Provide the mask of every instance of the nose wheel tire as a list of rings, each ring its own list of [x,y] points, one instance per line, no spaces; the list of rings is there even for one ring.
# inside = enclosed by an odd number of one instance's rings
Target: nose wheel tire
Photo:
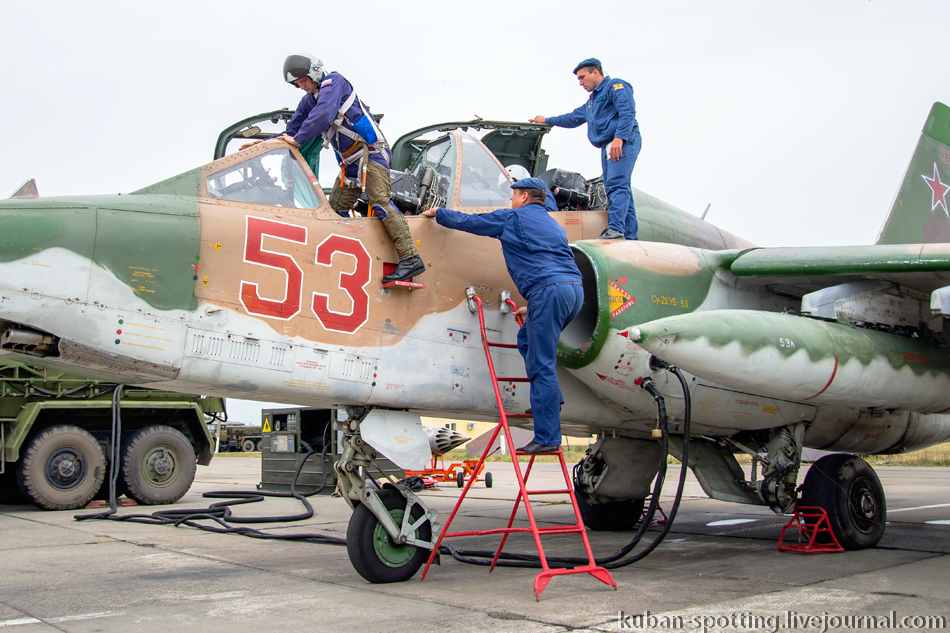
[[[346,538],[348,555],[354,568],[363,578],[372,583],[384,583],[401,582],[412,578],[428,557],[429,551],[412,545],[395,543],[373,513],[365,505],[361,504],[356,507],[349,521]],[[379,492],[379,496],[397,526],[402,525],[406,503],[405,498],[396,490],[384,490]],[[416,537],[426,541],[431,540],[431,524],[425,521],[415,532]],[[412,518],[416,519],[424,514],[422,508],[416,504],[412,511]]]
[[[885,530],[886,514],[886,501],[883,488],[878,477],[871,466],[861,458],[846,454],[836,454],[823,457],[811,466],[803,484],[801,506],[821,506],[828,515],[830,526],[841,546],[849,551],[874,547],[881,539]]]
[[[71,425],[57,425],[44,430],[30,441],[17,470],[17,483],[24,497],[37,507],[50,510],[69,510],[84,507],[98,492],[103,482],[106,468],[104,453],[95,438],[85,430]]]
[[[156,425],[143,428],[132,434],[123,446],[122,477],[127,496],[144,505],[170,504],[178,500],[187,492],[194,480],[196,469],[196,457],[193,446],[181,432],[169,426]]]

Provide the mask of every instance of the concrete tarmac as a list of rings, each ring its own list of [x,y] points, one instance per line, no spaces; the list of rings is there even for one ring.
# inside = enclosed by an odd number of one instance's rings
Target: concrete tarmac
[[[75,521],[73,516],[89,511],[45,512],[26,506],[0,506],[0,631],[23,633],[46,631],[226,632],[263,631],[594,631],[822,631],[822,616],[829,630],[869,630],[866,620],[856,623],[852,616],[884,617],[874,629],[944,631],[950,611],[950,468],[877,468],[888,498],[888,529],[880,546],[872,550],[808,556],[777,551],[776,544],[785,519],[763,508],[709,500],[690,476],[681,509],[667,540],[644,561],[613,571],[617,591],[584,574],[555,578],[537,603],[532,592],[534,570],[503,568],[493,572],[444,557],[425,579],[385,585],[368,584],[352,568],[344,547],[213,534],[189,528],[106,521]],[[452,531],[504,526],[517,490],[509,464],[491,463],[495,487],[474,486]],[[260,481],[260,458],[216,456],[210,467],[200,467],[194,488],[173,507],[201,508],[211,503],[201,493],[213,490],[250,490]],[[319,533],[344,538],[350,512],[344,501],[323,495],[312,499],[315,516],[305,521],[259,526],[272,533]],[[299,513],[296,500],[270,499],[263,503],[236,507],[235,515],[262,516]],[[574,520],[568,503],[534,503],[542,525],[568,524]],[[460,491],[453,484],[421,494],[446,519]],[[590,539],[596,555],[605,556],[618,550],[632,534],[591,532]],[[582,554],[577,536],[555,536],[544,541],[549,556]],[[535,484],[553,488],[560,478],[556,464],[536,465]],[[497,537],[453,539],[455,547],[495,549]],[[506,551],[532,552],[532,542],[521,536],[510,538]],[[667,509],[679,470],[671,467],[663,500]],[[162,508],[122,507],[119,515],[146,513]]]

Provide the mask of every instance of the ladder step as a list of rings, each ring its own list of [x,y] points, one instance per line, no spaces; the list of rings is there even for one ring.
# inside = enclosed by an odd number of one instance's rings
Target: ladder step
[[[517,349],[517,344],[500,343],[492,342],[485,342],[490,347],[496,347],[510,349]]]
[[[499,376],[495,378],[496,382],[529,382],[529,378],[525,377],[507,377]]]
[[[519,414],[511,413],[506,413],[506,418],[533,418],[533,414],[523,413]],[[517,453],[520,454],[526,454],[524,453]],[[550,454],[556,454],[555,452]]]
[[[562,490],[530,490],[526,492],[529,497],[535,495],[541,495],[564,494],[569,494],[570,490],[564,489]]]
[[[447,538],[473,536],[483,536],[500,534],[529,533],[533,532],[531,527],[520,528],[510,527],[512,528],[499,528],[484,530],[461,532],[457,532],[445,534],[442,538]],[[581,526],[576,525],[564,527],[557,526],[543,527],[536,528],[540,534],[554,535],[565,534],[579,533],[584,530]]]

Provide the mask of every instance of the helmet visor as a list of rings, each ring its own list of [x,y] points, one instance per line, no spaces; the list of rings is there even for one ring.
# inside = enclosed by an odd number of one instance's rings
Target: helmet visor
[[[311,59],[300,55],[292,55],[286,58],[283,68],[283,73],[285,81],[292,84],[297,80],[308,75],[311,69]]]

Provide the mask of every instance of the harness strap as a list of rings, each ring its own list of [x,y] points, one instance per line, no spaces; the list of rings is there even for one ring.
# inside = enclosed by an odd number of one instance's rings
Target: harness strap
[[[374,119],[369,113],[362,101],[357,98],[356,90],[353,90],[350,95],[343,103],[325,135],[324,142],[324,147],[330,150],[332,142],[339,146],[337,138],[340,134],[354,141],[352,146],[345,152],[339,153],[341,172],[341,186],[347,185],[351,186],[355,184],[365,186],[365,177],[362,183],[358,180],[345,177],[346,168],[357,161],[359,170],[365,172],[364,160],[371,154],[382,154],[388,147],[388,142]],[[355,131],[342,127],[346,118],[345,114],[355,102],[370,123],[377,137],[377,142],[371,146],[367,145],[364,138]]]

